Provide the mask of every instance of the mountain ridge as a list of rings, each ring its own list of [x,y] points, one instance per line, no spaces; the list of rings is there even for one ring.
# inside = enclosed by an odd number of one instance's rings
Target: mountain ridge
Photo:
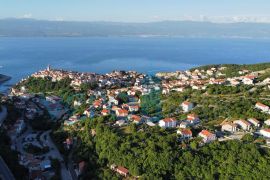
[[[171,21],[149,22],[139,23],[117,22],[93,21],[94,22],[76,21],[55,21],[47,20],[25,19],[0,19],[0,36],[9,37],[67,37],[65,36],[75,37],[110,36],[170,36],[193,37],[228,37],[251,38],[270,38],[270,23],[255,23],[253,22],[249,23],[245,22],[229,23],[198,22],[194,21]]]

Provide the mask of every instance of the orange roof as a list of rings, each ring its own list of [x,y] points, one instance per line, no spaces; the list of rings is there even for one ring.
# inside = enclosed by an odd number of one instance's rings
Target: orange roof
[[[187,135],[192,135],[192,131],[189,129],[183,129],[181,130],[180,130],[182,134]]]
[[[104,109],[100,112],[103,113],[108,113],[110,111],[106,109]]]
[[[185,101],[181,104],[184,105],[190,105],[191,103],[187,101]]]
[[[172,122],[177,120],[174,118],[166,118],[162,120],[165,122]]]
[[[199,117],[195,114],[188,114],[187,117],[188,120],[194,120]]]
[[[255,79],[257,77],[252,75],[246,75],[248,76],[244,76],[244,78],[251,79]]]
[[[208,137],[214,135],[212,133],[207,130],[202,130],[200,133]]]
[[[121,166],[119,166],[118,165],[117,170],[126,174],[129,172],[128,169],[125,168]]]
[[[259,102],[257,102],[256,105],[259,106],[264,107],[268,107],[268,106],[263,104]]]
[[[262,130],[270,133],[270,128],[266,129],[264,129]]]
[[[137,115],[132,115],[131,118],[135,121],[139,121],[137,122],[141,121],[141,117]]]
[[[119,114],[123,114],[127,115],[128,113],[128,111],[124,109],[117,109],[117,110]]]

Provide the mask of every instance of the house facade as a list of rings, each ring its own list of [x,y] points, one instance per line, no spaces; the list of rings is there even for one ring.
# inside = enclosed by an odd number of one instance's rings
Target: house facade
[[[173,118],[166,118],[159,121],[159,126],[162,127],[167,128],[171,128],[176,127],[176,120]]]
[[[207,130],[202,130],[199,134],[198,136],[203,138],[203,142],[206,143],[208,143],[216,140],[216,135],[212,133]]]

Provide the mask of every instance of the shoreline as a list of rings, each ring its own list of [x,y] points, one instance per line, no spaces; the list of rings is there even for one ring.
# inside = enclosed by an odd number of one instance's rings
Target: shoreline
[[[0,84],[1,84],[12,79],[10,76],[5,76],[7,75],[0,74]]]

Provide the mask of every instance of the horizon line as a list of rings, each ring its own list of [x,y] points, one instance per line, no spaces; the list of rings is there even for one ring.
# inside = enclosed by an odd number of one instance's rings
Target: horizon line
[[[171,22],[188,22],[203,23],[222,24],[238,24],[245,23],[264,24],[270,24],[270,18],[269,21],[219,21],[207,20],[189,19],[183,19],[175,20],[171,19],[165,20],[157,20],[141,22],[137,21],[117,21],[99,20],[77,20],[53,19],[41,19],[35,18],[17,17],[6,17],[4,18],[0,18],[0,20],[29,20],[42,21],[61,22],[69,22],[88,23],[117,23],[136,24],[145,24],[152,23]]]

